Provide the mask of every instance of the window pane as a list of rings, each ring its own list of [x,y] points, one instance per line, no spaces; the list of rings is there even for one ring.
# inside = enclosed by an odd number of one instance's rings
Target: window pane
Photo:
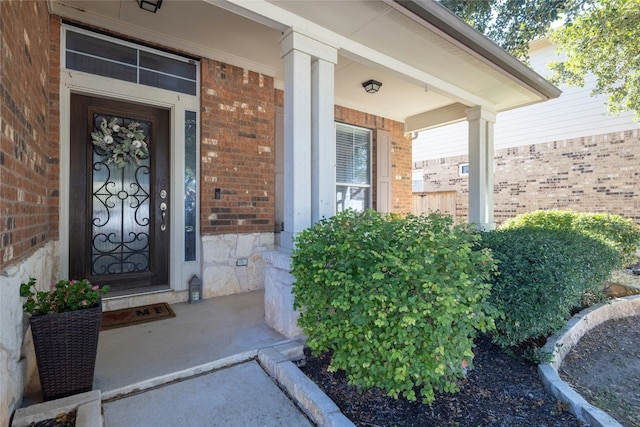
[[[336,137],[336,153],[337,167],[336,176],[337,182],[342,183],[370,184],[370,131],[363,129],[359,129],[346,126],[338,126]]]
[[[181,77],[192,80],[196,80],[196,65],[153,54],[149,52],[141,51],[140,54],[140,65],[141,67],[159,71],[163,73]]]
[[[140,78],[139,83],[145,85],[165,89],[188,94],[192,95],[196,95],[196,83],[193,81],[184,80],[174,77],[156,73],[154,72],[140,69]]]
[[[336,185],[336,207],[337,213],[347,209],[353,209],[357,211],[363,211],[370,207],[370,187],[359,187]]]
[[[104,40],[95,38],[82,34],[77,33],[70,31],[66,31],[66,49],[76,52],[88,54],[135,66],[137,63],[137,54],[136,49],[131,48]],[[67,63],[67,67],[71,68]]]
[[[136,82],[136,68],[131,66],[112,62],[101,59],[86,56],[70,52],[67,52],[66,57],[67,68],[107,77],[113,78],[130,82]]]
[[[197,160],[196,156],[197,142],[196,143],[197,131],[196,113],[192,111],[185,111],[185,175],[184,179],[185,187],[185,261],[196,261],[196,243],[197,187],[196,189],[197,181]]]

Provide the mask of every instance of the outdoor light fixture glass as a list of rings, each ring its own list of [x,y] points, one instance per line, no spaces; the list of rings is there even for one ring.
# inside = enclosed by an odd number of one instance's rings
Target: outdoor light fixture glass
[[[201,279],[197,275],[193,275],[189,282],[189,302],[193,304],[198,302],[202,300],[203,287],[203,283]]]
[[[367,81],[362,83],[362,85],[366,92],[373,94],[374,93],[378,92],[378,91],[382,85],[382,83],[375,80],[369,80]]]
[[[141,9],[152,12],[152,13],[156,13],[157,11],[161,6],[163,0],[136,0],[136,1]]]

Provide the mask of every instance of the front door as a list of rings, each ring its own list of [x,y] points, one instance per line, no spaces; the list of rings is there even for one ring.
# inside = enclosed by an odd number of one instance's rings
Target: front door
[[[170,203],[169,110],[75,94],[71,97],[71,128],[70,201],[69,272],[70,278],[87,278],[94,284],[111,286],[111,295],[169,288],[169,209]]]

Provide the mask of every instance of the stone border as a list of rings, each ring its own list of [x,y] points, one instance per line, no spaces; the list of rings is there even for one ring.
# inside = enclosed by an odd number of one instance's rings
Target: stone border
[[[42,421],[54,418],[59,414],[77,410],[76,419],[76,427],[102,427],[103,423],[101,407],[101,393],[98,389],[93,391],[87,392],[64,398],[37,404],[25,408],[21,408],[16,411],[12,422],[11,427],[26,427],[35,422]]]
[[[581,337],[595,327],[608,320],[640,315],[640,295],[614,299],[594,306],[584,310],[572,317],[565,327],[549,338],[542,351],[552,354],[552,362],[538,365],[538,373],[546,389],[556,398],[569,404],[570,410],[577,418],[590,426],[601,427],[622,427],[620,423],[604,411],[592,405],[559,377],[558,370],[562,362],[573,346],[577,344]]]
[[[262,349],[258,353],[258,359],[263,369],[285,389],[289,395],[304,412],[309,417],[320,427],[356,427],[341,411],[337,406],[321,389],[298,368],[291,360],[303,357],[303,344],[299,342],[292,342],[287,344]]]

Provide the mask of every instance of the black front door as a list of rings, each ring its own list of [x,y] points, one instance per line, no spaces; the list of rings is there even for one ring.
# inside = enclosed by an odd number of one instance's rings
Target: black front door
[[[71,141],[69,227],[69,268],[70,278],[88,278],[94,284],[111,286],[112,291],[120,294],[169,287],[169,217],[170,195],[169,127],[170,119],[168,110],[118,101],[78,95],[71,95]]]

